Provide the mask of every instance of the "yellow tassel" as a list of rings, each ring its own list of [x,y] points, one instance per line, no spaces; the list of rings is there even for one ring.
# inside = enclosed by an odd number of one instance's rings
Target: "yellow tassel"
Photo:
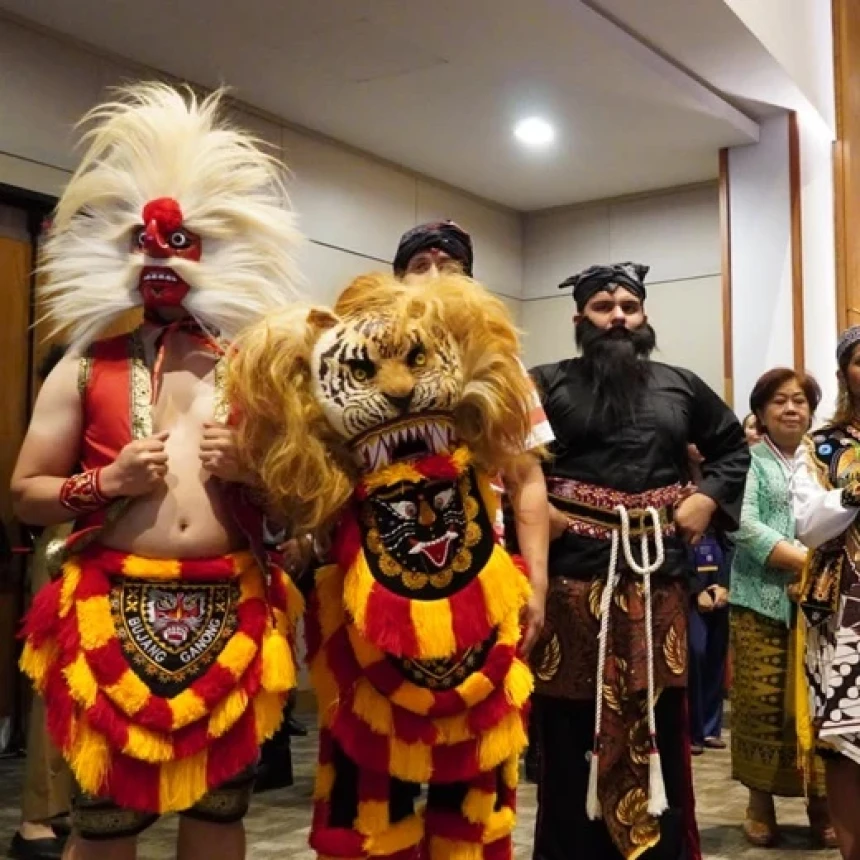
[[[95,704],[99,688],[96,680],[83,653],[79,653],[74,662],[62,670],[70,692],[75,701],[84,708],[90,708]]]
[[[429,840],[429,860],[483,860],[483,845],[435,836],[431,836]]]
[[[522,716],[518,711],[508,715],[480,738],[478,755],[479,767],[482,771],[492,770],[513,754],[517,754],[527,746],[527,737],[523,727]]]
[[[468,714],[458,714],[450,717],[440,718],[434,721],[434,725],[439,733],[439,741],[441,745],[450,745],[468,740],[474,737],[469,725]]]
[[[28,639],[24,645],[19,664],[20,668],[32,681],[37,691],[41,693],[43,691],[47,672],[57,659],[58,650],[54,640],[48,640],[39,648],[34,648]]]
[[[135,725],[129,725],[128,730],[128,738],[123,751],[126,755],[139,760],[156,764],[174,761],[174,754],[173,745],[171,741],[148,729]]]
[[[142,709],[149,701],[151,694],[149,690],[132,669],[127,669],[116,684],[105,688],[105,692],[111,700],[115,702],[127,715],[132,716]]]
[[[81,576],[81,571],[80,567],[77,563],[70,560],[63,565],[62,572],[62,583],[60,592],[59,609],[59,618],[66,618],[74,605],[74,596],[77,590]]]
[[[468,467],[471,463],[472,459],[471,453],[467,447],[461,446],[453,452],[452,459],[455,468],[459,474],[462,474]]]
[[[251,662],[258,650],[258,645],[246,634],[239,631],[229,640],[217,658],[217,663],[229,671],[236,679],[240,678]]]
[[[345,623],[344,600],[344,593],[345,587],[344,576],[336,566],[329,566],[323,575],[318,574],[317,582],[318,598],[318,622],[320,626],[322,642],[326,642]]]
[[[205,703],[191,688],[184,690],[172,699],[168,700],[168,704],[173,715],[173,730],[179,729],[205,717],[208,713],[208,709]]]
[[[213,710],[208,722],[207,734],[212,738],[220,737],[233,727],[238,720],[245,712],[248,706],[248,697],[244,690],[236,689],[223,699]]]
[[[506,698],[514,707],[522,707],[532,694],[534,687],[534,680],[530,669],[520,659],[515,658],[506,677],[504,682]]]
[[[490,818],[494,810],[496,799],[496,793],[483,791],[475,788],[470,788],[467,793],[462,808],[464,816],[471,822],[477,824],[487,822]]]
[[[414,600],[410,602],[410,614],[419,648],[419,656],[424,659],[434,659],[448,657],[456,652],[457,646],[450,605],[447,599],[430,601]]]
[[[390,741],[390,771],[393,775],[402,780],[421,783],[429,781],[432,774],[432,762],[431,747],[421,743],[408,744],[393,736]]]
[[[259,568],[255,567],[247,571],[239,578],[240,594],[240,604],[252,599],[266,600],[266,588],[265,577]]]
[[[517,646],[521,638],[520,613],[518,611],[509,613],[498,625],[497,641],[502,645]]]
[[[346,576],[344,583],[343,600],[358,629],[363,632],[366,628],[366,614],[370,593],[375,581],[368,567],[364,552],[360,550]]]
[[[486,825],[483,836],[483,840],[484,844],[489,844],[498,840],[509,836],[513,833],[516,823],[516,816],[511,808],[506,806],[492,813]]]
[[[252,552],[247,550],[243,550],[231,554],[228,556],[231,560],[234,572],[236,576],[240,576],[252,569],[258,568],[258,563]]]
[[[318,765],[316,769],[313,796],[313,800],[327,800],[330,798],[335,779],[335,770],[333,764]]]
[[[179,579],[181,575],[181,563],[177,560],[147,558],[128,554],[123,561],[122,568],[123,575],[130,578],[143,578],[157,580],[172,580]]]
[[[109,768],[110,758],[110,750],[105,737],[92,729],[84,717],[77,724],[70,750],[66,751],[69,763],[81,788],[88,793],[98,794],[102,788],[102,784]]]
[[[519,782],[519,776],[520,772],[519,759],[519,755],[511,755],[504,763],[502,767],[502,779],[505,786],[509,788],[516,788]]]
[[[351,647],[357,661],[362,668],[366,668],[386,658],[382,651],[374,646],[371,642],[363,637],[354,625],[349,625],[347,629]]]
[[[115,637],[115,630],[110,608],[109,598],[105,596],[97,596],[76,602],[76,608],[77,618],[82,647],[86,650],[93,650],[103,646]]]
[[[273,736],[283,721],[283,711],[286,698],[283,694],[263,692],[254,697],[253,703],[257,742],[261,744]]]
[[[393,692],[390,698],[392,703],[413,713],[421,715],[426,715],[434,705],[435,699],[431,691],[409,682],[405,681]]]
[[[487,698],[493,692],[495,688],[492,682],[481,672],[475,672],[466,678],[466,679],[457,689],[457,693],[464,701],[467,708],[471,708]]]
[[[390,827],[389,813],[389,804],[387,800],[373,800],[369,801],[358,801],[358,812],[355,824],[356,828],[362,835],[367,836],[382,833]]]
[[[425,480],[424,476],[409,463],[403,462],[388,466],[372,474],[365,476],[364,481],[365,486],[368,491],[405,482],[410,483],[418,483]]]
[[[384,832],[366,838],[363,847],[369,857],[390,855],[417,846],[424,836],[424,824],[423,815],[419,813],[408,817],[394,824]]]
[[[390,703],[376,691],[366,679],[362,678],[355,684],[353,712],[376,733],[389,737],[394,734],[392,711]]]
[[[487,620],[494,626],[501,624],[504,620],[513,614],[518,614],[521,608],[527,603],[531,590],[527,580],[516,567],[510,557],[501,547],[496,545],[487,564],[478,576],[487,610]]]
[[[193,756],[183,759],[165,763],[159,770],[159,802],[162,812],[177,811],[187,809],[195,804],[208,790],[206,774],[207,770],[207,751],[203,750]]]
[[[288,624],[290,629],[294,628],[298,621],[303,616],[305,609],[305,601],[300,591],[291,578],[281,570],[280,575],[282,579],[287,596],[287,616]]]
[[[296,674],[295,667],[288,644],[284,636],[270,629],[265,635],[262,651],[262,675],[261,680],[263,688],[272,692],[287,692],[296,686]]]

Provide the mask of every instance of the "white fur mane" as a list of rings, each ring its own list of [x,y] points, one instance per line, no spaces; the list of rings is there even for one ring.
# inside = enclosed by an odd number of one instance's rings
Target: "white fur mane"
[[[230,127],[221,119],[221,90],[201,100],[187,87],[181,91],[160,83],[144,83],[119,90],[118,100],[94,108],[81,122],[92,126],[83,139],[89,146],[59,201],[51,231],[43,249],[41,291],[48,317],[56,330],[68,330],[73,346],[84,347],[122,313],[142,302],[137,288],[140,271],[147,258],[130,250],[131,237],[147,201],[168,196],[179,201],[187,228],[203,237],[201,261],[171,260],[170,266],[192,287],[183,304],[204,326],[231,340],[241,328],[296,297],[297,272],[293,261],[300,239],[284,185],[285,167],[264,151],[265,145],[246,132]]]

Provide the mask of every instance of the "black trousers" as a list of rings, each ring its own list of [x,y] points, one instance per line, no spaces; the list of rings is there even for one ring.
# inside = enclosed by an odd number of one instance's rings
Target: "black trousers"
[[[594,730],[594,702],[566,700],[541,696],[535,712],[542,749],[550,753],[542,756],[538,796],[538,811],[532,860],[624,860],[612,841],[602,820],[592,821],[586,816],[586,799],[589,770],[587,756],[592,746]],[[684,738],[687,734],[685,689],[669,689],[661,694],[655,710],[657,736],[669,808],[660,818],[661,840],[640,856],[641,860],[694,860],[688,848],[687,828],[693,826],[685,812],[687,793],[687,755]]]

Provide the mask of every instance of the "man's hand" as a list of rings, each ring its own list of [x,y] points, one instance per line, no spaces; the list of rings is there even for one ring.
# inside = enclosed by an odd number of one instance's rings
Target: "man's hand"
[[[560,511],[553,505],[549,503],[549,533],[550,541],[554,541],[561,537],[568,528],[569,522],[567,516]]]
[[[199,452],[200,459],[204,469],[223,481],[240,483],[248,481],[248,475],[240,465],[235,430],[231,427],[215,423],[205,423],[203,430]]]
[[[545,621],[545,593],[536,589],[532,593],[527,604],[522,610],[520,618],[521,626],[525,629],[519,645],[519,654],[524,660],[528,657],[542,632]]]
[[[714,609],[720,609],[724,608],[728,605],[729,595],[729,591],[725,587],[718,585],[713,585],[708,590],[712,596]]]
[[[714,600],[711,594],[708,590],[702,590],[697,597],[697,605],[700,612],[705,613],[711,612],[715,607]]]
[[[677,503],[674,514],[674,522],[682,538],[689,544],[696,544],[708,528],[713,514],[717,507],[715,501],[701,492],[696,492]]]
[[[144,496],[164,482],[168,469],[168,456],[164,446],[169,434],[164,431],[147,438],[133,441],[127,444],[113,463],[102,469],[100,477],[100,487],[103,494],[108,498]]]

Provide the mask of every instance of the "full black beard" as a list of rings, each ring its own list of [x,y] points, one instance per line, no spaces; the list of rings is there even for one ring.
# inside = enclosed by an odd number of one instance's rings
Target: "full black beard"
[[[575,340],[582,353],[583,366],[590,381],[595,399],[595,409],[593,417],[607,430],[635,419],[635,409],[645,391],[645,383],[649,374],[648,359],[656,346],[656,334],[647,322],[635,329],[616,327],[606,330],[597,327],[584,316],[575,326]]]

